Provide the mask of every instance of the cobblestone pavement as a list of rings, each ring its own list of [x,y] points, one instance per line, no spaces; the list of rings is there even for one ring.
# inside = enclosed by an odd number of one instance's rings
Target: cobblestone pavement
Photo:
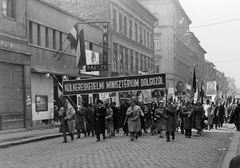
[[[223,151],[218,149],[226,149],[232,134],[232,129],[226,128],[222,128],[217,130],[205,131],[202,137],[185,138],[185,136],[179,133],[176,133],[176,140],[167,143],[165,139],[161,139],[157,135],[153,136],[146,134],[134,141],[129,141],[129,137],[124,136],[119,133],[116,137],[96,142],[95,138],[91,137],[76,139],[74,141],[62,144],[62,138],[58,138],[10,147],[4,149],[0,149],[0,168],[7,168],[14,167],[21,168],[58,168],[56,167],[67,168],[77,167],[86,168],[135,168],[213,168],[217,168],[222,159]]]

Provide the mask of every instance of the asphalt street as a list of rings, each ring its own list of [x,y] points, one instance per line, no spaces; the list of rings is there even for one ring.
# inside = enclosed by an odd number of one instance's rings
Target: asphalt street
[[[233,134],[232,128],[223,127],[217,130],[205,131],[204,132],[202,137],[197,137],[187,138],[178,132],[174,141],[166,142],[166,139],[159,138],[158,135],[152,136],[149,134],[145,134],[133,142],[129,140],[129,137],[123,136],[121,132],[115,137],[97,142],[96,141],[95,137],[90,137],[73,140],[75,141],[70,141],[70,137],[68,137],[68,143],[62,144],[62,137],[37,142],[14,146],[0,150],[0,167],[3,168],[29,168],[78,168],[76,167],[85,168],[153,168],[216,168],[220,167],[228,146]]]

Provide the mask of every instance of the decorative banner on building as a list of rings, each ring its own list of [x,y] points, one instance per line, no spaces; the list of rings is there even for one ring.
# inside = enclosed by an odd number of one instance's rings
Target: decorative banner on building
[[[95,71],[89,72],[87,68],[88,67],[86,67],[87,65],[99,65],[99,53],[88,50],[85,50],[86,56],[86,61],[86,66],[85,66],[84,66],[83,70],[81,70],[81,73],[86,74],[96,75],[99,76],[99,71]]]
[[[166,79],[165,74],[148,74],[150,75],[130,76],[123,77],[105,78],[86,79],[74,80],[64,80],[63,83],[63,95],[65,96],[69,95],[84,94],[94,93],[113,92],[119,91],[138,90],[152,89],[159,88],[165,88],[166,86]]]
[[[216,95],[217,91],[216,93],[217,87],[217,82],[215,81],[209,81],[208,80],[207,85],[206,95]]]
[[[108,64],[108,23],[103,23],[103,64]]]

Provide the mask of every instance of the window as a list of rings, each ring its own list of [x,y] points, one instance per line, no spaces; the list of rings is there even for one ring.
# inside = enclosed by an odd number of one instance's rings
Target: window
[[[136,51],[135,53],[135,74],[138,74],[138,65],[139,67],[138,56],[139,55]]]
[[[143,57],[144,57],[141,53],[140,58],[140,69],[142,72],[144,67],[142,66],[144,66],[143,61]]]
[[[113,9],[113,30],[116,31],[117,29],[117,14],[116,9]]]
[[[33,43],[33,32],[32,27],[33,29],[33,24],[30,20],[29,22],[29,43]]]
[[[123,14],[119,13],[119,33],[122,34],[123,34],[123,30],[122,21],[122,15]]]
[[[146,30],[143,30],[143,34],[144,36],[143,39],[144,37],[143,41],[143,45],[146,46]]]
[[[149,49],[149,32],[147,32],[147,46]]]
[[[137,43],[138,39],[138,26],[136,22],[135,24],[135,40]]]
[[[112,69],[115,73],[117,70],[117,63],[118,53],[117,48],[117,44],[114,44],[114,51],[112,63],[113,63]]]
[[[124,47],[120,46],[120,73],[123,73],[123,48]]]
[[[130,72],[132,76],[134,72],[133,71],[133,66],[134,68],[133,63],[133,50],[130,50]]]
[[[125,48],[125,65],[126,73],[128,73],[128,50],[129,49]]]
[[[48,27],[45,27],[45,47],[47,47],[48,49],[49,45],[49,34]]]
[[[6,16],[14,18],[15,16],[15,12],[14,14],[15,9],[14,11],[15,3],[16,3],[15,0],[2,0],[2,12],[3,16]]]
[[[140,43],[141,45],[143,41],[142,40],[142,27],[140,27],[140,37],[139,41],[140,39]]]
[[[127,17],[125,15],[124,20],[124,35],[127,36]]]
[[[129,38],[132,39],[132,19],[130,17],[129,22]]]
[[[153,39],[152,34],[150,34],[150,49],[152,49],[153,45],[152,47]]]
[[[147,57],[143,56],[144,58],[144,68],[146,72],[148,70],[147,63]]]
[[[39,45],[40,47],[41,43],[41,28],[40,24],[37,24],[37,45]]]
[[[175,49],[176,46],[175,45],[176,37],[174,33],[173,35],[173,50],[174,54],[175,52],[176,47]]]
[[[61,52],[62,50],[62,44],[63,46],[62,42],[63,44],[62,39],[62,32],[60,32],[59,35],[59,48]]]
[[[56,49],[56,30],[53,29],[53,49]]]
[[[151,60],[152,59],[148,58],[148,67],[150,70],[150,66]]]
[[[159,41],[158,37],[157,39],[156,37],[154,40],[154,50],[160,50]]]

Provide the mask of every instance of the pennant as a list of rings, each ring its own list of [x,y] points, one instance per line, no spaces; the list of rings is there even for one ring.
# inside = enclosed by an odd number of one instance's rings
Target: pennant
[[[78,23],[76,23],[72,29],[70,31],[67,37],[68,41],[69,40],[71,47],[71,49],[77,51],[78,39]]]
[[[79,34],[79,46],[80,50],[79,53],[76,54],[80,54],[80,57],[78,61],[77,67],[80,69],[82,69],[83,66],[86,65],[86,54],[85,50],[84,35],[84,30],[82,29]]]

